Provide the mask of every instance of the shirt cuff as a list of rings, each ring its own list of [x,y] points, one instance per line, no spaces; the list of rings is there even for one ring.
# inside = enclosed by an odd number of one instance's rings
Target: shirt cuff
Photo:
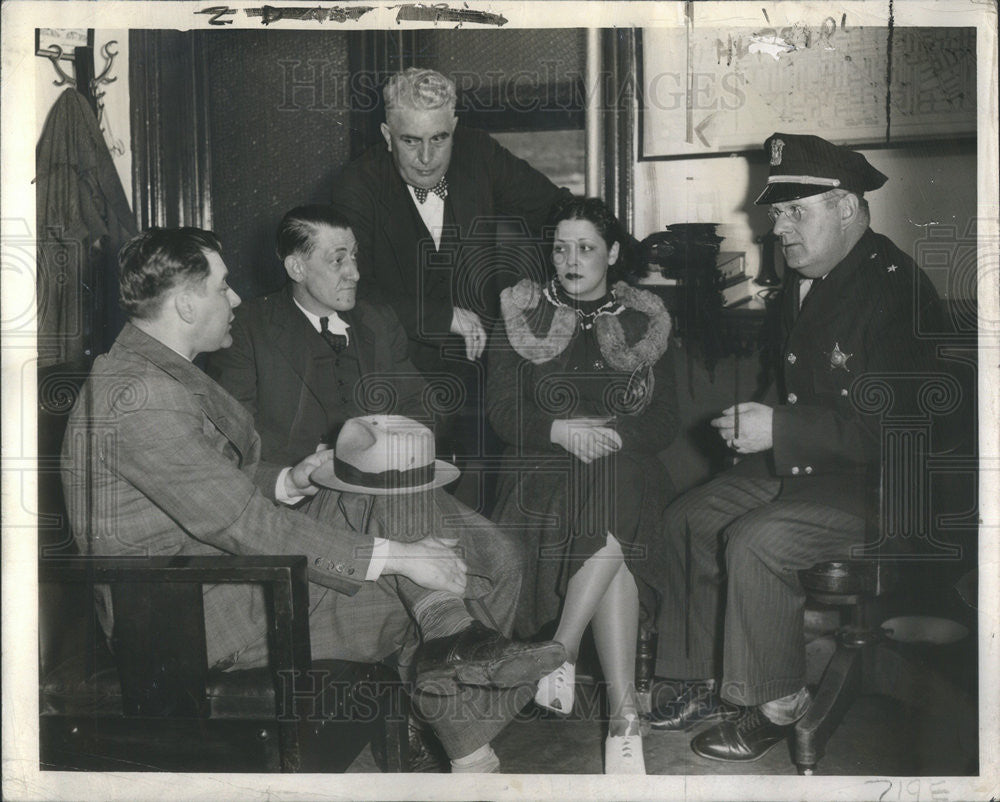
[[[288,505],[294,505],[301,501],[306,496],[302,495],[289,495],[285,489],[285,478],[292,467],[286,467],[279,472],[275,487],[275,501]]]
[[[383,538],[375,537],[373,540],[373,547],[371,557],[365,579],[368,581],[374,581],[379,578],[387,561],[389,548],[389,541]]]

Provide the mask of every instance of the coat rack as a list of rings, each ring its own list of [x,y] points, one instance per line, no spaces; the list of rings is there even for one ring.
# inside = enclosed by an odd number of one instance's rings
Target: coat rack
[[[112,155],[117,155],[124,152],[124,147],[120,140],[115,138],[105,117],[103,100],[105,93],[103,87],[118,80],[117,76],[111,74],[118,51],[117,40],[108,41],[101,48],[104,65],[100,73],[95,75],[94,42],[94,31],[89,29],[86,33],[87,45],[77,46],[71,43],[76,37],[67,35],[66,47],[57,41],[47,41],[43,48],[40,38],[40,31],[36,31],[36,55],[49,60],[57,76],[52,83],[56,86],[71,86],[82,94],[94,112]],[[65,61],[72,61],[72,74],[66,71],[61,64]]]

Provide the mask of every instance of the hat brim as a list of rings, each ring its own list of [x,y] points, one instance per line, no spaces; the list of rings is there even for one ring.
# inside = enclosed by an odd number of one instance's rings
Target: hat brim
[[[351,484],[336,477],[333,460],[324,463],[312,473],[310,477],[314,484],[330,489],[367,495],[384,496],[411,494],[431,490],[448,484],[456,480],[460,475],[460,470],[455,466],[442,460],[434,460],[434,479],[430,482],[412,487],[382,488]]]
[[[826,185],[804,184],[789,182],[775,182],[767,185],[754,202],[757,206],[785,202],[809,197],[827,192],[837,187]]]

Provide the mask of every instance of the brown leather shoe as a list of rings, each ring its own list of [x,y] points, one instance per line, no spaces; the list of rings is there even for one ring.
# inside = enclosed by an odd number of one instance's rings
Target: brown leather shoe
[[[419,648],[416,657],[416,691],[440,695],[451,695],[458,692],[458,685],[466,685],[505,688],[534,683],[563,663],[566,655],[563,646],[557,642],[525,643],[513,641],[475,621],[467,628],[456,634],[428,641]]]
[[[734,720],[725,721],[697,735],[691,742],[691,747],[696,754],[710,759],[734,762],[752,762],[762,757],[775,746],[783,741],[793,728],[795,724],[779,725],[771,722],[757,706],[741,708],[739,716]]]

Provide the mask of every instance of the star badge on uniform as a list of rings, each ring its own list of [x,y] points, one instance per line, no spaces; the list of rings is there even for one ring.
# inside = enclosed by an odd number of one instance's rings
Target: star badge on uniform
[[[829,358],[830,369],[841,368],[850,373],[850,369],[847,363],[853,354],[849,353],[844,353],[839,347],[839,342],[836,342],[833,349],[830,353]]]
[[[887,268],[887,271],[891,273],[896,271],[898,268],[898,266],[894,264],[890,264]]]

